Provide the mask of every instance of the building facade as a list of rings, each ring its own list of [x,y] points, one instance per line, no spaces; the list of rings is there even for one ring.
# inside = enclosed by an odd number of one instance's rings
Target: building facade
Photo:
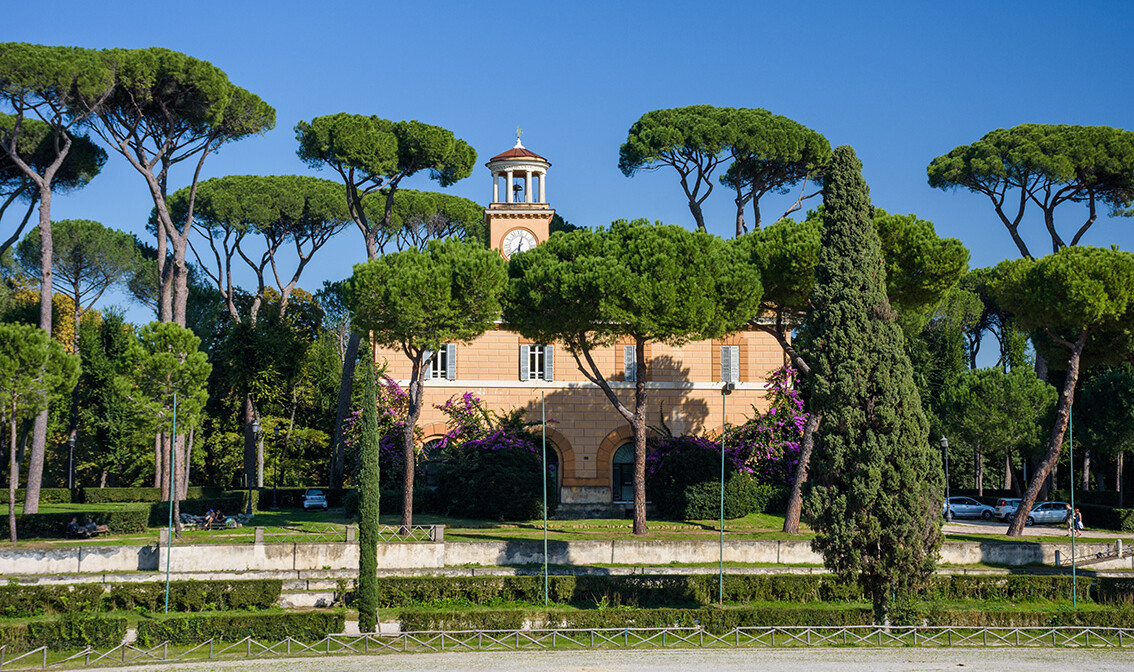
[[[633,453],[630,427],[599,388],[584,378],[571,354],[558,344],[533,343],[500,324],[473,342],[445,344],[427,367],[422,416],[419,424],[426,449],[449,430],[446,416],[437,408],[450,398],[471,391],[497,412],[521,407],[530,421],[546,416],[549,459],[555,466],[559,488],[559,517],[621,516],[632,507],[632,475]],[[647,363],[648,425],[666,426],[674,433],[699,434],[721,429],[724,409],[729,423],[740,423],[765,405],[766,380],[785,362],[781,348],[771,336],[752,327],[722,338],[675,347],[648,343],[644,355]],[[517,143],[512,149],[496,156],[486,164],[493,177],[493,200],[485,211],[490,246],[508,258],[547,240],[554,211],[547,204],[545,182],[550,162]],[[594,358],[627,408],[633,408],[635,346],[629,341],[599,351]],[[404,387],[408,382],[411,364],[400,352],[377,347],[374,360]]]

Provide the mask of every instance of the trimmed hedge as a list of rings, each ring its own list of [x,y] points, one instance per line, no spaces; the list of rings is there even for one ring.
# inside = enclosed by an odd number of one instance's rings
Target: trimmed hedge
[[[72,495],[71,491],[65,488],[42,488],[40,492],[40,503],[72,503]],[[0,491],[0,504],[8,504],[8,490],[6,487]],[[17,503],[23,503],[25,496],[25,489],[21,488],[16,490],[16,497]]]
[[[279,488],[277,492],[278,508],[287,508],[302,509],[303,505],[302,495],[309,489],[320,489],[325,495],[330,509],[344,506],[344,497],[354,490],[350,488],[333,488],[318,486],[296,488]],[[273,502],[273,490],[268,487],[256,490],[256,508],[263,511],[270,510]]]
[[[80,649],[86,647],[110,648],[119,645],[124,639],[127,628],[126,618],[100,617],[75,613],[60,618],[16,624],[0,624],[0,646],[5,646],[9,654],[17,653],[44,646],[51,650]]]
[[[278,641],[289,637],[303,641],[317,641],[331,634],[342,633],[345,623],[345,615],[340,611],[306,611],[308,612],[240,613],[173,614],[166,616],[157,616],[139,622],[137,628],[137,640],[144,646],[152,646],[165,641],[176,644],[196,644],[212,639],[222,641],[235,641],[248,637],[264,640]]]
[[[84,511],[53,513],[22,514],[17,516],[17,534],[20,539],[37,538],[65,538],[66,529],[72,518],[78,518],[80,523],[85,523],[88,516],[98,524],[108,525],[110,533],[121,534],[147,532],[147,512],[138,510],[112,510],[110,511]],[[0,536],[8,537],[8,519],[4,516],[0,521]]]
[[[1118,509],[1107,506],[1090,504],[1081,504],[1076,501],[1076,506],[1082,513],[1084,525],[1088,528],[1102,529],[1126,532],[1134,531],[1134,509]]]
[[[1118,508],[1119,492],[1115,491],[1085,491],[1077,489],[1075,493],[1076,506],[1087,505],[1097,505]],[[1052,490],[1048,498],[1053,500],[1070,502],[1070,492],[1066,490]],[[1128,495],[1124,495],[1123,504],[1127,507],[1134,505],[1134,498]]]
[[[84,488],[78,491],[76,500],[85,503],[118,503],[141,502],[161,502],[161,489],[152,487],[118,487],[116,488]],[[187,499],[214,498],[225,496],[224,489],[220,487],[206,486],[192,486],[187,489]]]
[[[83,612],[90,613],[123,610],[159,611],[164,608],[165,584],[161,582],[140,583],[51,585],[0,585],[0,617],[22,617]],[[182,612],[267,609],[276,605],[282,588],[282,581],[277,579],[223,581],[175,581],[170,584],[170,606],[172,610]]]
[[[598,605],[646,608],[703,606],[717,602],[718,580],[715,575],[631,575],[627,576],[549,576],[549,597],[552,601],[584,607]],[[381,607],[426,607],[456,603],[486,605],[514,602],[539,603],[543,596],[542,576],[512,576],[508,577],[385,577],[378,580],[378,602]],[[732,603],[774,602],[797,603],[826,602],[857,602],[866,599],[859,585],[840,582],[833,574],[809,575],[725,575],[724,599]],[[968,599],[1013,601],[1017,602],[1066,599],[1071,595],[1072,577],[1051,575],[965,576],[936,576],[920,598],[926,600],[962,601]],[[1134,579],[1080,578],[1079,599],[1089,601],[1095,596],[1109,603],[1134,602]]]

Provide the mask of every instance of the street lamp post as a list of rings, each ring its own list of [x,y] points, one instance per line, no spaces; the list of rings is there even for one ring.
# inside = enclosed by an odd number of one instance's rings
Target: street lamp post
[[[274,436],[276,455],[273,483],[273,501],[271,510],[278,511],[278,489],[280,458],[280,448],[279,443],[281,428],[281,424],[276,424],[274,428]]]
[[[949,513],[949,500],[950,492],[949,475],[948,440],[943,434],[940,439],[940,444],[942,452],[945,472],[945,492],[946,496],[945,511],[945,517],[947,521],[950,518]]]
[[[252,502],[252,484],[253,480],[250,474],[246,479],[248,491],[248,498],[246,510],[246,515],[251,516],[253,507]],[[252,422],[251,428],[254,436],[254,441],[258,441],[260,434],[261,426],[259,420],[257,419]]]
[[[69,447],[68,464],[68,489],[74,489],[74,482],[75,466],[74,468],[75,458],[76,436],[73,431],[68,438]]]

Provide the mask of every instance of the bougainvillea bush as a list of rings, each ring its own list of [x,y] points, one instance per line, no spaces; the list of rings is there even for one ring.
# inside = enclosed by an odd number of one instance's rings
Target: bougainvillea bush
[[[437,503],[452,515],[499,520],[529,520],[541,517],[543,494],[541,471],[547,479],[549,516],[558,502],[554,471],[543,471],[540,437],[532,431],[533,424],[524,421],[522,410],[517,409],[503,414],[488,410],[481,399],[467,392],[437,407],[450,418],[451,430],[437,447],[436,459],[443,460],[437,494]]]
[[[807,415],[803,410],[803,400],[793,385],[795,371],[788,366],[775,371],[770,379],[768,412],[758,413],[742,425],[727,427],[725,431],[725,515],[731,519],[769,508],[774,510],[783,505],[799,457],[800,444]],[[648,495],[663,517],[690,519],[714,518],[720,513],[721,443],[709,437],[681,436],[663,436],[651,440],[646,465]]]

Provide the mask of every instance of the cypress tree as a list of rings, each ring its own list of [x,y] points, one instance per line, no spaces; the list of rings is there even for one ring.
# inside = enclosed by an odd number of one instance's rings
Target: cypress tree
[[[862,165],[849,145],[835,149],[823,189],[825,220],[811,308],[803,340],[812,353],[809,409],[824,416],[816,435],[807,506],[816,534],[811,547],[823,555],[826,567],[846,580],[857,580],[873,601],[877,622],[899,623],[910,599],[932,574],[940,541],[942,479],[940,458],[929,442],[929,428],[914,381],[902,331],[887,298],[884,267],[867,187],[861,173]]]
[[[359,628],[361,632],[375,632],[377,622],[377,546],[379,530],[379,428],[376,404],[377,393],[373,361],[369,354],[373,349],[367,349],[365,382],[359,440],[360,462],[357,487],[359,524],[359,569],[358,594]]]

